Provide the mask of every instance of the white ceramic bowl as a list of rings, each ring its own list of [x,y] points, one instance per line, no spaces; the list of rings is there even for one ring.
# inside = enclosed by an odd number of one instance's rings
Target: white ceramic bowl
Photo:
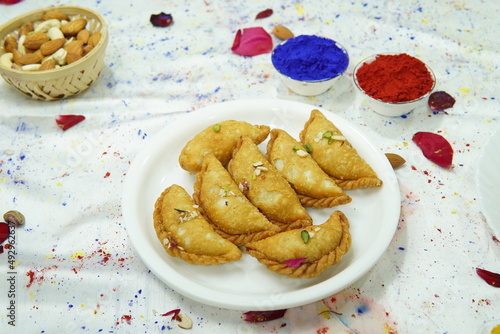
[[[376,112],[384,116],[395,117],[406,115],[416,109],[422,108],[427,105],[428,99],[436,84],[436,79],[434,74],[430,67],[426,65],[427,68],[433,80],[433,84],[430,90],[422,96],[416,99],[410,101],[393,103],[395,102],[388,102],[373,98],[362,89],[357,79],[357,72],[362,65],[373,62],[379,54],[363,59],[355,68],[353,74],[354,83],[365,99],[369,107]]]
[[[281,73],[279,73],[283,81],[288,88],[297,94],[305,96],[314,96],[319,95],[325,92],[333,86],[336,81],[341,77],[341,74],[337,76],[330,79],[321,80],[315,81],[306,81],[296,80],[289,77]]]
[[[305,96],[314,96],[322,94],[332,87],[345,71],[349,63],[349,57],[345,48],[337,42],[331,39],[313,35],[300,35],[286,40],[277,46],[273,52],[271,59],[274,67],[279,74],[286,86],[291,90],[297,94]],[[276,60],[276,54],[280,52],[280,48],[290,47],[290,44],[294,43],[299,40],[300,38],[302,42],[309,43],[308,39],[311,39],[310,43],[313,43],[319,40],[324,40],[331,43],[339,50],[343,53],[345,64],[345,68],[339,68],[341,70],[325,77],[310,79],[312,80],[295,77],[293,73],[287,73],[286,69],[280,68],[279,64]],[[314,71],[314,66],[317,66],[317,63],[311,62],[311,71]],[[297,55],[292,53],[295,50],[291,50],[289,54],[297,59]],[[297,45],[297,49],[300,49],[301,45]],[[303,59],[306,61],[310,61],[310,59]],[[320,59],[315,59],[316,61],[320,61]]]

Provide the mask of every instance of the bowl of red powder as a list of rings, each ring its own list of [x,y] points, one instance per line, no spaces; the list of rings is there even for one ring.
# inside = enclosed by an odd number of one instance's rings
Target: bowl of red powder
[[[402,116],[426,104],[429,96],[433,90],[436,82],[435,77],[432,71],[425,63],[418,59],[405,53],[399,54],[379,54],[368,57],[359,63],[354,70],[353,78],[356,86],[364,95],[369,106],[376,112],[385,116]]]
[[[332,87],[336,81],[340,78],[347,68],[349,63],[349,57],[345,48],[335,41],[331,39],[314,35],[300,35],[288,39],[277,46],[274,50],[271,57],[272,63],[288,88],[299,95],[312,96],[322,94]]]

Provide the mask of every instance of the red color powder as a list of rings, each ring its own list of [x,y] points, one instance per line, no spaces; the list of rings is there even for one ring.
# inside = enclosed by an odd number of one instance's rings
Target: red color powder
[[[124,322],[128,323],[126,324],[131,324],[132,318],[132,316],[130,315],[124,315],[121,317],[121,321]]]
[[[408,102],[419,98],[431,91],[433,87],[434,83],[433,77],[424,63],[418,59],[403,53],[394,55],[379,55],[370,63],[366,63],[359,67],[356,73],[356,79],[361,89],[368,95],[376,99],[393,103]]]
[[[29,277],[29,281],[27,285],[26,286],[26,287],[30,287],[34,281],[35,273],[31,270],[27,272],[26,275],[27,276]]]

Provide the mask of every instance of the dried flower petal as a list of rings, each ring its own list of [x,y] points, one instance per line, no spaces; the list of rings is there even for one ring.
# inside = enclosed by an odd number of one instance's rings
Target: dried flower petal
[[[152,14],[150,18],[150,21],[154,27],[166,27],[172,24],[173,22],[173,18],[171,14],[167,14],[163,12],[159,13],[161,14]]]
[[[271,9],[267,9],[263,11],[261,11],[261,12],[257,14],[256,19],[261,19],[266,18],[272,15],[273,14],[273,10]]]
[[[262,311],[251,311],[243,313],[244,318],[243,319],[248,322],[252,322],[252,323],[268,321],[273,320],[280,318],[282,318],[285,314],[287,310],[285,309],[280,309],[282,310]]]
[[[296,268],[300,266],[307,258],[297,258],[293,259],[285,260],[284,263],[289,267]]]
[[[85,120],[85,117],[82,115],[58,115],[56,118],[56,122],[59,127],[64,131]]]
[[[422,151],[425,157],[440,166],[446,168],[451,167],[453,158],[453,149],[451,145],[445,138],[438,134],[427,132],[419,132],[414,135],[412,139]]]
[[[0,4],[11,5],[16,4],[22,1],[23,0],[0,0]]]
[[[495,287],[500,287],[500,274],[489,271],[484,269],[478,268],[476,268],[476,273],[488,284]]]
[[[438,92],[433,92],[429,97],[428,104],[431,110],[434,111],[442,111],[446,109],[451,108],[453,107],[456,101],[451,95],[446,92],[442,91],[436,91]]]
[[[238,30],[235,37],[231,50],[235,53],[244,56],[253,56],[268,53],[272,51],[273,45],[271,36],[261,27],[254,27],[252,28],[247,28]]]
[[[163,316],[167,316],[172,315],[172,321],[177,320],[175,321],[179,321],[183,320],[179,317],[180,309],[174,309],[166,313],[160,315]]]
[[[4,242],[10,235],[10,230],[8,224],[2,222],[1,224],[0,222],[0,244]]]

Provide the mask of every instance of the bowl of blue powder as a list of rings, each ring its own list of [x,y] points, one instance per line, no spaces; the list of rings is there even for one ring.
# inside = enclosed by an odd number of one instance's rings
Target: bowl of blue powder
[[[331,88],[347,69],[349,62],[349,57],[347,52],[343,46],[331,39],[314,35],[300,35],[288,39],[277,46],[272,53],[271,60],[273,65],[282,78],[286,86],[295,93],[306,96],[313,96],[321,94]]]

